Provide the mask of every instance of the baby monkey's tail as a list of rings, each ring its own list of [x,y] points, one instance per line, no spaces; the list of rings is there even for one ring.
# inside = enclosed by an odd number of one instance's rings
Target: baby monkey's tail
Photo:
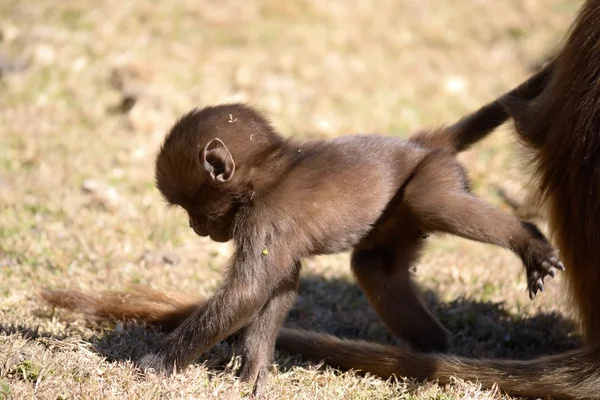
[[[86,293],[74,290],[54,290],[44,289],[38,293],[39,297],[50,305],[97,318],[103,320],[133,320],[168,330],[172,330],[204,303],[204,300],[193,302],[157,291],[148,287],[138,286],[132,286],[125,292],[105,291],[97,293]]]

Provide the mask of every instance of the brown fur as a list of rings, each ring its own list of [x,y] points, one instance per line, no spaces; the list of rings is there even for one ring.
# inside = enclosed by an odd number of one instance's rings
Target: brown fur
[[[187,299],[174,297],[144,286],[131,286],[128,291],[105,291],[98,293],[83,293],[72,290],[42,290],[37,294],[43,299],[56,306],[89,315],[99,319],[116,320],[137,320],[150,325],[158,325],[166,330],[174,329],[179,323],[193,312],[203,301],[191,301]]]
[[[509,111],[515,115],[517,133],[535,152],[534,164],[537,168],[538,188],[542,199],[548,206],[551,227],[557,243],[572,268],[567,276],[569,291],[580,316],[587,343],[600,344],[600,318],[598,312],[600,305],[600,293],[596,287],[600,282],[600,271],[597,254],[600,243],[600,231],[597,226],[600,221],[600,160],[600,1],[587,0],[571,30],[569,39],[557,58],[556,67],[549,85],[536,100],[525,107],[516,99],[507,103],[508,107],[521,112]]]
[[[581,349],[560,355],[524,361],[476,360],[437,355],[423,355],[395,348],[359,342],[350,342],[309,332],[282,330],[278,345],[288,350],[326,361],[341,368],[354,368],[384,376],[395,375],[434,379],[446,382],[453,376],[480,381],[486,387],[497,384],[504,390],[515,394],[539,397],[552,396],[556,398],[583,399],[600,398],[600,305],[600,270],[598,263],[600,240],[600,1],[588,0],[582,8],[572,28],[568,39],[554,61],[552,77],[549,84],[537,98],[531,101],[515,98],[506,98],[507,111],[514,117],[518,135],[534,154],[532,162],[536,169],[534,186],[541,201],[547,206],[550,228],[564,259],[569,266],[567,273],[568,290],[581,321],[586,345]]]
[[[325,361],[329,364],[344,369],[353,369],[364,373],[368,372],[386,378],[392,376],[406,376],[419,379],[438,380],[441,384],[450,383],[453,377],[477,381],[486,389],[498,384],[501,390],[518,395],[536,397],[550,396],[563,399],[599,399],[600,370],[597,365],[600,358],[600,345],[586,347],[560,355],[550,356],[525,361],[463,358],[449,355],[419,353],[407,349],[359,341],[344,340],[333,336],[307,331],[283,328],[277,342],[277,346],[293,353],[299,353],[308,358]]]
[[[212,298],[195,306],[153,293],[134,292],[124,297],[114,293],[87,296],[73,291],[43,292],[42,297],[52,304],[102,317],[117,318],[137,318],[147,322],[177,327],[164,338],[157,350],[139,360],[141,368],[167,372],[183,368],[203,352],[226,337],[239,332],[243,341],[241,377],[255,383],[255,393],[260,394],[267,378],[266,368],[272,361],[277,332],[295,299],[301,258],[319,254],[329,254],[352,249],[352,270],[375,310],[392,332],[419,349],[445,350],[449,334],[422,303],[418,290],[410,279],[409,268],[417,260],[426,236],[435,232],[449,233],[510,249],[520,256],[526,268],[530,297],[542,289],[544,277],[563,267],[552,247],[535,226],[492,208],[469,192],[466,176],[453,154],[478,140],[508,118],[501,101],[495,101],[449,127],[419,133],[409,140],[373,135],[346,136],[327,141],[299,142],[280,137],[264,118],[250,108],[242,105],[224,105],[192,111],[176,123],[166,138],[156,161],[156,184],[169,204],[179,206],[187,211],[192,229],[200,236],[208,236],[217,241],[234,240],[236,249],[222,286]],[[539,94],[549,76],[550,66],[510,94],[520,98],[532,98]]]

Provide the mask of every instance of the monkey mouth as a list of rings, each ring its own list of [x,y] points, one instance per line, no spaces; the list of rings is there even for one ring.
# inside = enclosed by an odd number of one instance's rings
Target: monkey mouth
[[[203,225],[203,224],[191,218],[189,220],[189,226],[197,235],[201,237],[205,237],[209,235],[208,231]]]
[[[206,237],[210,235],[206,232],[199,229],[195,227],[192,227],[193,231],[199,236],[202,237]]]
[[[189,221],[189,225],[196,234],[201,237],[205,237],[209,236],[212,240],[216,242],[223,243],[229,241],[231,237],[230,233],[222,230],[216,229],[211,229],[211,226],[207,223],[202,223],[194,219],[190,218]]]
[[[209,236],[209,234],[207,230],[202,228],[199,224],[190,223],[190,226],[195,233],[199,236],[201,237],[205,237]]]
[[[210,237],[210,239],[214,241],[219,243],[223,243],[228,241],[230,240],[230,236],[225,234],[213,232],[209,232],[205,230],[202,230],[197,227],[192,227],[193,230],[198,236],[203,237]]]

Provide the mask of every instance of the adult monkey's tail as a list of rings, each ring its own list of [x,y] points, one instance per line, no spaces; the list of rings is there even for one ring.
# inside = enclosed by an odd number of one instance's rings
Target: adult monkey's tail
[[[437,380],[441,383],[448,383],[454,377],[466,380],[477,381],[486,389],[496,385],[503,391],[516,395],[538,397],[551,396],[558,399],[600,399],[600,370],[597,365],[597,361],[600,357],[600,345],[587,347],[561,354],[523,361],[509,360],[463,358],[450,355],[418,352],[402,348],[355,340],[345,340],[329,335],[296,329],[283,328],[276,343],[278,348],[316,360],[325,360],[328,365],[347,370],[351,369],[366,373],[371,373],[384,378],[394,376],[420,379]]]

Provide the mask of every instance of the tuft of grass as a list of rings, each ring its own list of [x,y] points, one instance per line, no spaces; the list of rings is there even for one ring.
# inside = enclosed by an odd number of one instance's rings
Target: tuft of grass
[[[41,367],[30,360],[25,360],[17,365],[14,369],[13,375],[15,378],[25,380],[23,381],[33,382],[37,381],[40,377]]]
[[[0,380],[0,399],[7,399],[10,397],[11,393],[11,388],[9,383],[3,380]]]

